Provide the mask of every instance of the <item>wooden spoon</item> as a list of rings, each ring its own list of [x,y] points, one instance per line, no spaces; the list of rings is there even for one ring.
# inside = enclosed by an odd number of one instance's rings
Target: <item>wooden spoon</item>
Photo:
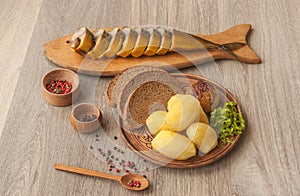
[[[92,170],[90,170],[82,168],[75,167],[63,164],[56,164],[55,163],[54,168],[58,170],[65,171],[78,174],[96,177],[104,178],[113,180],[117,181],[125,188],[131,190],[140,191],[145,189],[149,187],[149,183],[147,179],[143,176],[135,174],[128,174],[121,176],[117,176]],[[130,187],[128,184],[130,180],[137,181],[141,182],[140,183],[140,187]]]

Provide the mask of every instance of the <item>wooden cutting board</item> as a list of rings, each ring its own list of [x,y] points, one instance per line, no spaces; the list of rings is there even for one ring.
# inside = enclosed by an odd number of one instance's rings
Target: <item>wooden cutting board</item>
[[[44,44],[44,53],[47,58],[58,66],[70,69],[77,72],[90,75],[105,76],[113,76],[128,68],[138,65],[150,65],[166,69],[179,68],[177,69],[184,68],[219,59],[225,59],[238,60],[244,63],[260,63],[261,61],[259,57],[251,50],[246,40],[247,36],[251,29],[251,24],[240,24],[242,25],[237,25],[221,33],[210,35],[195,35],[201,38],[221,45],[232,43],[240,43],[245,45],[235,50],[233,50],[231,54],[223,50],[207,50],[177,53],[173,52],[161,56],[157,55],[151,57],[143,56],[138,58],[130,57],[125,58],[119,57],[108,59],[104,59],[94,60],[72,51],[69,41],[73,35],[67,35]]]

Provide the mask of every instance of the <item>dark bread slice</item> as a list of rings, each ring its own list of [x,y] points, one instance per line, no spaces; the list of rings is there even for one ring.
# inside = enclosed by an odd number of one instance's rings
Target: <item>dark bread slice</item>
[[[165,74],[158,75],[150,81],[145,80],[130,94],[125,104],[124,109],[123,115],[121,117],[123,121],[123,126],[127,129],[133,130],[139,128],[144,125],[146,120],[151,113],[158,110],[166,110],[168,101],[172,96],[176,94],[180,94],[184,93],[183,88],[182,90],[180,83],[176,79],[176,78],[164,73]],[[118,113],[119,111],[119,104],[118,106]]]
[[[123,90],[119,95],[118,99],[117,110],[122,119],[124,111],[124,109],[127,101],[128,101],[130,94],[134,91],[141,85],[144,83],[151,81],[159,81],[168,84],[171,79],[171,77],[169,73],[164,70],[160,69],[153,69],[151,68],[146,71],[142,72],[141,72],[134,77],[133,77],[129,83],[127,83]],[[179,91],[179,88],[176,88],[176,91]]]
[[[117,105],[118,102],[119,104],[119,98],[128,84],[132,83],[132,79],[134,78],[141,73],[142,73],[154,70],[163,71],[162,69],[145,65],[143,66],[136,66],[128,69],[122,72],[122,73],[118,78],[116,81],[116,83],[112,89],[110,98],[112,105]]]
[[[136,66],[138,67],[128,68],[126,69],[116,75],[107,86],[106,97],[108,104],[112,107],[116,107],[117,105],[117,97],[120,92],[121,91],[116,90],[114,93],[114,89],[118,82],[117,82],[121,76],[121,80],[124,80],[124,78],[128,77],[126,71],[129,69],[135,69],[139,70],[143,68],[138,68],[142,66]],[[121,85],[126,81],[122,81],[118,83]],[[125,71],[125,75],[124,73]]]
[[[137,128],[145,123],[144,121],[146,116],[150,116],[148,114],[144,116],[136,123],[127,120],[128,112],[126,114],[124,113],[126,105],[129,101],[132,93],[136,92],[137,89],[142,86],[146,83],[154,83],[152,84],[148,84],[147,88],[151,89],[148,85],[156,86],[156,89],[154,93],[162,93],[162,95],[165,90],[167,93],[170,91],[165,89],[171,89],[173,93],[171,95],[167,95],[168,98],[167,101],[160,101],[160,96],[153,99],[154,101],[158,103],[163,102],[162,104],[153,104],[154,102],[150,103],[151,111],[164,110],[167,102],[172,95],[180,93],[184,93],[186,91],[184,89],[191,86],[191,85],[184,76],[178,79],[172,76],[166,71],[160,68],[153,67],[149,66],[135,66],[137,67],[130,68],[115,76],[112,80],[108,85],[106,93],[107,102],[108,102],[110,106],[115,107],[117,106],[117,110],[120,117],[124,122],[122,123],[129,127]],[[113,94],[117,100],[118,101],[113,101]],[[140,100],[138,101],[144,102],[144,100]],[[157,83],[159,85],[152,85]],[[159,100],[155,101],[155,99]],[[137,118],[135,115],[135,119]],[[152,89],[150,93],[151,94]]]

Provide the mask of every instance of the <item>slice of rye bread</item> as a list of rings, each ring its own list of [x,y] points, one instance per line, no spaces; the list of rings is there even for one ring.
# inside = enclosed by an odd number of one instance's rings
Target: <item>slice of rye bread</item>
[[[131,80],[125,87],[122,92],[122,93],[119,94],[117,108],[118,113],[121,118],[124,119],[124,110],[126,103],[129,99],[131,93],[141,86],[143,84],[147,82],[155,81],[160,82],[171,87],[175,93],[184,93],[183,89],[181,87],[180,83],[176,82],[176,78],[172,77],[167,71],[160,69],[153,69],[153,67],[150,68],[152,69],[148,69],[148,71],[141,72],[138,74],[133,78]]]
[[[117,84],[117,82],[121,76],[121,80],[123,80],[122,78],[130,77],[125,75],[128,75],[128,73],[123,74],[129,69],[134,69],[132,68],[128,68],[124,70],[116,75],[107,86],[106,97],[108,104],[112,107],[116,107],[117,105],[117,94],[121,92],[119,91],[117,91],[113,92],[114,88]],[[137,66],[139,67],[134,68],[139,70],[143,68],[138,68],[141,66]],[[125,82],[120,81],[122,82],[119,82],[119,85],[121,85]],[[131,75],[134,75],[132,72]],[[113,95],[114,93],[114,97]]]
[[[162,69],[145,65],[141,66],[136,66],[125,70],[118,76],[116,76],[108,86],[107,93],[108,102],[112,107],[116,107],[119,99],[120,95],[129,83],[131,83],[131,80],[139,74],[145,72],[154,70],[163,71]]]
[[[123,125],[125,129],[130,130],[134,130],[139,128],[145,125],[146,120],[150,114],[155,111],[162,110],[166,111],[167,103],[172,96],[178,93],[183,93],[177,91],[177,85],[173,78],[173,81],[169,81],[167,85],[165,82],[153,81],[147,82],[142,84],[133,92],[131,94],[125,106],[123,118]]]

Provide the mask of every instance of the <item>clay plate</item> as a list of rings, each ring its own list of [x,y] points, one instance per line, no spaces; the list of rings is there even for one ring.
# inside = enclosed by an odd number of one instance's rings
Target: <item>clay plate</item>
[[[201,157],[197,155],[186,160],[181,161],[177,160],[173,160],[168,158],[156,151],[152,149],[151,142],[154,137],[153,137],[145,126],[137,130],[133,131],[123,129],[122,122],[123,121],[119,120],[120,125],[119,130],[121,135],[123,139],[130,149],[142,157],[150,162],[163,166],[171,168],[192,168],[204,166],[214,162],[223,157],[235,146],[239,139],[240,135],[235,136],[232,138],[232,142],[220,147],[215,148],[214,150],[205,155]],[[238,112],[242,114],[240,106],[234,96],[226,89],[220,85],[212,81],[200,76],[184,74],[171,74],[179,79],[186,77],[192,82],[199,80],[203,80],[214,87],[220,92],[223,92],[224,96],[226,96],[226,102],[231,101],[236,102],[237,106]]]

